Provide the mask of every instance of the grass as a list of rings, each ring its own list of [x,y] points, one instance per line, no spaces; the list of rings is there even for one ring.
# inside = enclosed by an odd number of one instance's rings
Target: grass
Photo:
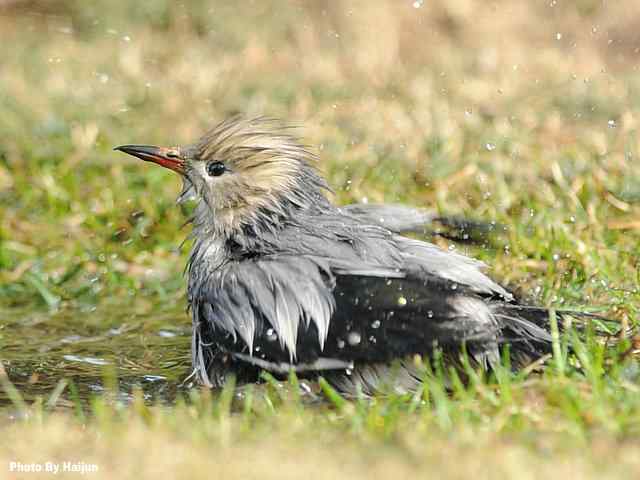
[[[64,384],[47,399],[28,406],[19,401],[14,402],[22,418],[3,425],[5,442],[1,455],[4,461],[41,462],[81,461],[99,466],[99,473],[106,478],[133,476],[134,472],[206,478],[212,474],[236,477],[297,478],[302,470],[314,478],[411,476],[421,472],[437,477],[463,478],[473,474],[483,478],[525,478],[572,473],[580,478],[633,477],[640,467],[636,453],[639,429],[637,372],[619,368],[607,369],[588,360],[585,375],[568,370],[527,379],[514,378],[504,370],[490,381],[473,375],[467,387],[456,381],[451,392],[444,391],[442,376],[427,373],[423,390],[414,396],[346,400],[327,390],[325,403],[317,405],[299,396],[296,379],[284,384],[274,382],[236,392],[232,385],[219,393],[194,390],[171,406],[147,405],[139,389],[128,404],[114,401],[116,390],[108,390],[103,396],[94,398],[87,418],[81,409],[74,413],[50,412]]]
[[[398,202],[431,207],[443,213],[495,221],[508,227],[491,246],[454,246],[491,264],[491,275],[536,302],[556,308],[574,308],[603,313],[635,331],[640,307],[640,206],[638,32],[636,2],[486,2],[476,1],[300,3],[276,2],[186,2],[107,3],[0,1],[0,30],[6,46],[0,52],[0,343],[3,374],[2,461],[74,460],[97,463],[104,477],[151,476],[298,476],[301,470],[316,478],[413,476],[418,472],[436,477],[527,478],[568,473],[581,478],[633,478],[640,470],[637,456],[640,410],[640,375],[632,338],[606,346],[587,336],[578,341],[575,356],[566,353],[572,334],[561,336],[542,376],[501,373],[444,389],[441,374],[428,374],[424,392],[410,399],[393,395],[371,401],[341,399],[327,389],[314,393],[326,400],[318,405],[298,395],[295,386],[261,386],[242,398],[176,387],[188,372],[189,321],[184,312],[184,211],[173,203],[180,185],[172,175],[111,151],[124,143],[189,143],[214,122],[237,111],[283,117],[303,125],[304,141],[315,146],[338,202]]]

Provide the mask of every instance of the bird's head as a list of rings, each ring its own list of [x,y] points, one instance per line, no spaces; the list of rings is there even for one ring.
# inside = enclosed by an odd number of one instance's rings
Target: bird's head
[[[179,173],[183,177],[184,185],[179,201],[193,197],[198,203],[194,217],[194,223],[197,228],[208,233],[216,233],[229,236],[246,227],[261,227],[272,228],[300,210],[313,209],[326,204],[324,192],[328,188],[324,180],[315,170],[315,157],[290,133],[291,129],[277,120],[263,118],[247,119],[237,117],[221,122],[194,144],[181,147],[162,147],[143,145],[123,145],[115,149],[145,160],[150,161]]]

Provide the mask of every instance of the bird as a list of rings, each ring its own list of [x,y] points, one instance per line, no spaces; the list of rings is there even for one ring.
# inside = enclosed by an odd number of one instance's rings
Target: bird
[[[319,170],[319,159],[300,139],[291,125],[275,118],[235,116],[219,122],[195,143],[183,146],[122,145],[114,149],[177,172],[184,182],[177,203],[193,201],[195,205],[190,219],[192,244],[186,267],[188,308],[192,321],[192,374],[202,386],[221,388],[233,377],[237,383],[259,382],[265,371],[278,378],[294,373],[301,378],[323,379],[343,395],[374,395],[380,391],[411,392],[420,388],[424,362],[440,358],[458,370],[467,362],[477,369],[492,370],[499,367],[504,350],[508,352],[511,368],[522,369],[552,352],[553,339],[548,309],[522,303],[513,293],[487,275],[484,262],[405,234],[436,218],[420,209],[394,204],[358,204],[338,207],[330,201],[331,189]]]

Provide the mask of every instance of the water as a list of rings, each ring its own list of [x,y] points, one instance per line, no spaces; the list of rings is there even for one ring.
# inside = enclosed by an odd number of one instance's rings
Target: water
[[[0,310],[0,358],[9,378],[26,401],[33,401],[40,395],[46,400],[61,379],[72,381],[77,388],[80,400],[85,403],[94,395],[104,391],[105,378],[117,376],[118,399],[127,401],[135,387],[139,387],[149,402],[172,402],[180,390],[188,388],[182,384],[190,372],[190,343],[191,329],[190,320],[182,304],[153,306],[142,300],[124,305],[114,306],[108,305],[89,310],[83,309],[64,309],[56,313],[20,309]],[[4,390],[0,387],[0,408],[11,404]],[[63,396],[62,405],[71,405],[68,389]]]

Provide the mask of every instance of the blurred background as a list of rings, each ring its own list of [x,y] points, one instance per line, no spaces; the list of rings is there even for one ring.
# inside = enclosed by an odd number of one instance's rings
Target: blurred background
[[[503,224],[509,228],[492,248],[455,247],[491,262],[492,274],[535,301],[551,305],[588,306],[630,323],[637,319],[640,212],[639,122],[640,82],[640,2],[591,0],[499,1],[470,0],[280,1],[112,1],[0,0],[0,336],[2,359],[9,376],[26,396],[48,391],[63,372],[87,391],[100,391],[102,370],[106,365],[152,393],[176,384],[188,374],[190,321],[184,310],[184,210],[173,203],[181,183],[171,174],[112,151],[113,146],[130,143],[175,145],[192,141],[215,122],[237,112],[281,117],[301,126],[300,133],[321,157],[320,167],[336,191],[336,201],[403,202]]]

